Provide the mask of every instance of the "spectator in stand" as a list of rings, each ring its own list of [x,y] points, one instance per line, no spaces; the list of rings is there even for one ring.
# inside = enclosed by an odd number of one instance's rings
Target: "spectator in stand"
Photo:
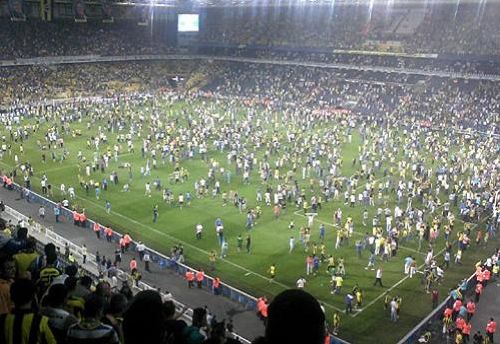
[[[187,308],[176,316],[176,311],[175,304],[171,301],[165,301],[163,304],[163,312],[165,320],[165,329],[168,334],[168,337],[175,343],[183,343],[183,331],[187,326],[186,322],[182,320],[179,320],[180,316],[184,313]]]
[[[36,309],[35,288],[34,284],[30,280],[24,279],[17,279],[11,286],[10,292],[11,298],[14,304],[14,310],[9,314],[1,318],[0,328],[6,330],[0,332],[0,335],[5,343],[34,343],[39,341],[48,344],[55,344],[56,340],[49,326],[47,317],[38,315],[34,309]],[[17,325],[19,317],[21,321],[19,328]],[[33,336],[38,336],[34,340]]]
[[[165,326],[165,319],[163,311],[163,307],[160,294],[152,290],[145,290],[138,293],[134,298],[125,313],[123,319],[123,335],[125,343],[135,344],[152,343],[162,343],[166,335]]]
[[[91,344],[93,343],[116,344],[120,343],[117,333],[111,326],[103,324],[100,320],[102,318],[105,304],[103,299],[98,294],[92,294],[85,302],[85,307],[83,313],[83,317],[80,322],[69,327],[67,334],[66,341],[69,344],[73,344],[86,343]]]
[[[111,297],[109,304],[106,307],[102,321],[105,324],[112,326],[115,331],[116,332],[121,343],[125,342],[124,341],[123,336],[123,330],[122,326],[123,320],[123,315],[128,305],[128,301],[126,296],[121,293],[114,293]]]
[[[16,273],[16,268],[15,261],[11,257],[7,256],[2,256],[0,259],[0,315],[10,313],[13,306],[10,295],[10,289],[15,277]]]
[[[200,330],[206,326],[207,326],[207,314],[206,309],[202,308],[193,308],[192,324],[184,328],[182,333],[185,344],[199,344],[203,343],[206,338],[204,334],[202,334]]]
[[[70,326],[78,322],[77,318],[64,309],[67,299],[67,288],[62,284],[54,284],[49,288],[47,296],[44,299],[45,306],[41,309],[41,314],[49,318],[48,324],[58,343],[64,343],[66,338],[66,334]]]

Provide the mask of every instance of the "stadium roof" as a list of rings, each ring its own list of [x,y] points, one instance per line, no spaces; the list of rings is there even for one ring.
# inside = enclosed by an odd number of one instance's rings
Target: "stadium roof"
[[[292,6],[325,5],[362,5],[366,4],[377,5],[388,4],[393,5],[397,4],[422,5],[423,0],[157,0],[152,3],[169,3],[176,7],[190,6],[197,7],[261,7]],[[428,5],[449,3],[450,4],[455,4],[459,1],[461,3],[478,3],[482,0],[427,0],[426,2]]]

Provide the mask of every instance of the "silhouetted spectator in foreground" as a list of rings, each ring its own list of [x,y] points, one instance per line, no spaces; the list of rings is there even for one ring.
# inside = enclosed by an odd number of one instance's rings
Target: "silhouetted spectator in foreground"
[[[124,314],[123,327],[124,342],[127,344],[156,344],[163,343],[166,336],[165,327],[165,320],[163,312],[161,295],[157,292],[152,290],[146,290],[138,293],[134,298],[132,302]]]
[[[265,337],[261,337],[252,342],[255,344],[305,344],[320,344],[324,343],[325,329],[325,316],[317,300],[308,293],[301,290],[286,290],[278,295],[271,303],[268,310],[268,318],[265,333]]]

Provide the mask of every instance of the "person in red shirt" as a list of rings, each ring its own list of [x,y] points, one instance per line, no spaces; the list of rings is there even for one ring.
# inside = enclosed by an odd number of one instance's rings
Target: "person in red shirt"
[[[204,275],[204,271],[200,269],[200,270],[196,272],[196,279],[197,287],[201,289],[202,288],[202,284],[205,277]]]
[[[474,315],[476,306],[472,299],[470,300],[469,300],[466,306],[467,310],[467,321],[469,321]]]
[[[439,297],[439,293],[437,289],[434,289],[432,292],[432,307],[433,309],[437,307],[438,305]]]
[[[130,269],[131,271],[135,269],[136,271],[137,267],[137,262],[134,257],[133,259],[132,257],[132,259],[129,264]]]
[[[193,272],[189,270],[187,270],[185,274],[185,278],[188,283],[188,287],[191,288],[194,286],[194,282],[195,276]]]
[[[110,242],[112,241],[113,231],[110,227],[106,227],[105,232],[106,239],[109,243]]]
[[[73,215],[74,225],[77,226],[79,226],[80,222],[80,214],[75,211],[74,210]]]
[[[465,322],[465,320],[462,326],[462,333],[464,338],[463,338],[465,343],[467,343],[469,342],[472,325],[471,326],[470,322]]]
[[[122,237],[119,239],[119,243],[122,254],[126,253],[125,252],[125,248],[126,246],[124,237]]]
[[[461,331],[462,330],[465,323],[465,320],[463,318],[459,317],[457,317],[455,324],[456,328]]]
[[[257,314],[260,319],[264,321],[266,320],[267,316],[267,299],[264,297],[260,297],[257,301]]]
[[[97,223],[94,223],[93,230],[96,234],[97,238],[100,239],[101,230],[101,226]]]
[[[213,281],[213,291],[215,295],[219,295],[220,293],[220,279],[219,277],[215,277]]]
[[[458,314],[462,305],[462,301],[461,299],[457,299],[454,303],[453,306],[453,310],[452,319],[455,320],[456,320]]]
[[[494,320],[494,318],[490,318],[490,320],[487,324],[486,329],[486,333],[491,343],[494,343],[494,337],[493,339],[494,334],[496,331],[496,323]]]
[[[479,300],[483,290],[483,285],[481,283],[477,283],[475,287],[475,301],[476,303],[480,301]]]
[[[478,269],[475,274],[476,275],[476,279],[477,283],[483,283],[484,278],[484,274],[481,268],[482,267],[478,267]]]
[[[86,225],[87,218],[84,212],[82,212],[79,217],[80,225],[81,227],[85,227]]]
[[[130,237],[129,233],[126,233],[123,237],[125,245],[125,249],[127,252],[132,241],[131,236]]]
[[[486,287],[486,286],[489,281],[491,277],[491,273],[490,270],[486,269],[483,272],[483,283],[485,287]]]

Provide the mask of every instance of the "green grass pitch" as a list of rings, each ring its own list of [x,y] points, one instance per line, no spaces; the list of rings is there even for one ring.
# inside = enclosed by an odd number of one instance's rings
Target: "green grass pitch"
[[[355,255],[354,240],[361,239],[366,231],[371,232],[371,225],[363,227],[361,223],[362,205],[351,208],[343,204],[343,196],[337,201],[325,203],[314,221],[311,241],[318,241],[320,222],[326,223],[326,242],[328,253],[345,259],[346,275],[342,293],[338,295],[331,295],[329,285],[330,277],[323,263],[317,276],[305,276],[305,253],[298,242],[299,228],[307,223],[302,211],[290,203],[279,219],[275,219],[271,208],[261,204],[262,214],[251,231],[245,230],[245,212],[241,213],[230,203],[225,207],[220,196],[212,197],[210,193],[202,199],[194,197],[194,181],[207,176],[209,165],[198,156],[180,161],[180,165],[189,171],[188,182],[173,185],[168,181],[175,167],[168,161],[164,166],[158,157],[158,168],[151,171],[151,176],[141,178],[139,169],[146,164],[140,153],[141,137],[134,137],[135,153],[128,153],[124,142],[117,163],[111,158],[109,167],[104,174],[98,171],[89,178],[85,177],[85,164],[76,158],[80,149],[88,162],[92,160],[94,150],[87,147],[87,139],[97,134],[97,126],[101,126],[107,135],[110,149],[116,142],[116,133],[106,132],[106,121],[96,121],[87,129],[88,118],[80,123],[72,123],[70,128],[81,130],[81,136],[64,135],[65,147],[70,154],[64,161],[60,161],[61,149],[56,149],[57,161],[53,162],[49,150],[44,151],[48,160],[44,165],[41,160],[42,152],[35,142],[41,140],[50,124],[42,123],[36,133],[23,143],[24,153],[19,152],[19,143],[10,142],[9,134],[5,129],[1,130],[12,146],[11,154],[3,156],[1,168],[8,171],[15,165],[14,157],[17,153],[20,162],[29,161],[34,166],[35,176],[32,180],[33,189],[40,192],[40,177],[45,173],[54,190],[53,200],[60,201],[59,185],[74,186],[77,193],[76,206],[85,209],[89,217],[122,232],[130,232],[134,240],[141,240],[155,250],[168,254],[173,244],[184,244],[187,264],[195,268],[201,267],[209,271],[208,251],[219,250],[214,225],[215,219],[219,217],[224,221],[224,233],[229,245],[227,259],[217,259],[215,272],[209,274],[221,276],[222,281],[256,296],[266,295],[270,297],[287,288],[293,288],[300,275],[307,279],[306,290],[316,296],[325,306],[330,324],[334,310],[344,310],[344,295],[357,283],[364,293],[364,308],[352,316],[343,315],[339,336],[355,343],[372,343],[374,338],[384,338],[376,341],[382,343],[394,343],[431,310],[430,296],[424,292],[419,277],[403,280],[403,258],[410,253],[416,258],[419,266],[423,263],[425,246],[420,253],[416,242],[403,242],[397,256],[385,263],[377,262],[383,266],[385,288],[373,287],[375,271],[365,269],[369,253],[364,251],[361,259]],[[241,175],[234,175],[234,167],[228,165],[226,154],[214,150],[209,142],[208,156],[233,172],[231,183],[227,184],[225,178],[218,176],[224,192],[235,191],[247,198],[249,209],[256,206],[256,190],[265,188],[254,168],[248,185],[243,184]],[[473,271],[471,263],[483,258],[489,251],[474,249],[465,252],[463,266],[453,265],[446,273],[445,281],[439,286],[441,299],[447,294],[447,290]],[[175,195],[189,191],[193,196],[192,204],[181,209],[162,202],[162,192],[152,189],[152,197],[146,197],[144,184],[148,181],[152,183],[156,177],[160,178],[163,186],[171,189]],[[348,245],[335,250],[335,228],[331,226],[334,210],[341,207],[345,218],[351,215],[355,224],[355,233]],[[340,147],[343,161],[342,176],[351,177],[359,169],[350,162],[357,156],[361,139],[355,131],[352,143],[347,143],[344,136],[340,136],[343,142]],[[107,191],[102,191],[98,201],[92,188],[87,196],[79,184],[78,176],[99,181],[108,176],[112,170],[118,172],[120,183],[117,187],[110,183]],[[384,292],[398,285],[388,293],[393,296],[399,295],[403,298],[400,321],[396,323],[389,322],[389,314],[383,310]],[[181,110],[192,111],[194,106],[179,102],[172,105],[158,101],[158,109],[166,114],[165,123],[171,123]],[[245,238],[248,232],[252,238],[251,254],[236,251],[236,239],[239,233]],[[129,193],[121,192],[124,182],[128,181],[128,171],[118,166],[126,162],[132,163],[133,174]],[[344,133],[346,129],[345,123],[312,129],[320,136],[328,129]],[[277,278],[270,284],[267,271],[272,262],[277,265]],[[282,142],[288,123],[275,124],[274,129]],[[204,225],[203,240],[195,240],[195,226],[198,222]],[[292,234],[298,241],[293,253],[288,253],[288,239]],[[153,223],[152,210],[155,204],[159,205],[158,223]],[[297,176],[310,197],[309,180],[302,181],[298,171]],[[128,109],[129,113],[145,111],[145,104]],[[442,234],[435,246],[435,253],[444,248]],[[105,210],[105,200],[111,201],[112,209],[110,216]],[[210,105],[213,111],[225,111],[223,105]],[[177,128],[186,126],[186,120],[180,115]],[[238,120],[243,118],[246,109],[240,108],[236,116]],[[390,209],[394,207],[393,194],[387,198]],[[376,207],[368,207],[370,223]],[[266,114],[263,110],[257,117],[267,122]],[[108,145],[100,145],[100,155],[108,150]],[[147,123],[141,131],[142,139],[146,136]],[[260,159],[265,151],[262,147],[256,154]],[[288,225],[293,219],[296,229],[290,230]],[[457,220],[456,232],[464,225]],[[267,138],[271,137],[274,130],[267,130]],[[16,181],[22,184],[22,177],[19,173]],[[277,182],[272,179],[269,184],[276,186]],[[313,189],[319,194],[317,183]],[[365,181],[361,180],[359,186],[363,186]],[[47,215],[53,211],[47,208]],[[271,156],[271,164],[276,156]],[[377,179],[384,178],[379,173]]]

